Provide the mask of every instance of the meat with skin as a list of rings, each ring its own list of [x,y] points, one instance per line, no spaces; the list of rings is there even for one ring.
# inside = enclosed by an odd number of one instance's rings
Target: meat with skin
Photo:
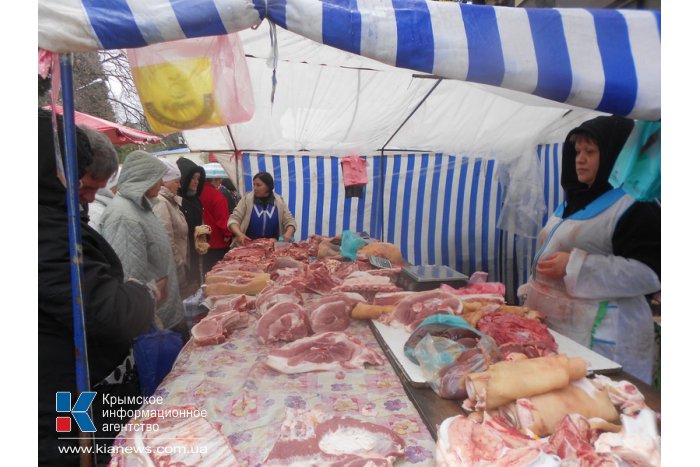
[[[244,262],[232,260],[233,261],[222,261],[217,263],[211,270],[207,275],[212,274],[214,275],[234,271],[265,272],[257,264],[248,262]]]
[[[342,283],[333,288],[333,291],[344,292],[394,292],[402,290],[392,283],[389,277],[373,275],[362,271],[357,271],[348,275]]]
[[[336,286],[340,283],[335,277],[324,262],[316,261],[308,266],[306,272],[306,276],[304,280],[305,286],[310,291],[323,295],[331,293]]]
[[[449,293],[439,290],[429,290],[431,291],[420,292],[407,296],[400,301],[392,313],[388,316],[382,316],[380,320],[392,326],[406,329],[412,333],[423,320],[428,317],[437,314],[446,314],[461,315],[463,308],[463,304],[459,298]]]
[[[279,303],[288,302],[300,304],[303,302],[297,288],[289,285],[285,285],[281,286],[277,285],[269,285],[256,296],[255,305],[257,310],[261,315],[266,313],[271,307]]]
[[[299,304],[288,302],[281,302],[272,307],[258,320],[256,328],[256,334],[260,341],[266,344],[271,342],[280,341],[290,342],[308,336],[311,332],[310,323],[306,314]]]
[[[250,246],[248,247],[238,247],[230,249],[225,255],[223,259],[224,261],[235,260],[239,260],[243,258],[258,258],[265,257],[267,252],[265,248],[261,247],[256,247]]]
[[[439,287],[443,290],[453,294],[461,296],[482,295],[494,295],[503,298],[506,292],[505,285],[499,282],[485,282],[473,284],[471,283],[463,287],[456,289],[446,284],[443,284]]]
[[[506,418],[512,421],[514,426],[523,433],[531,436],[536,435],[542,437],[550,435],[554,430],[557,424],[567,415],[574,412],[584,416],[588,419],[597,418],[611,423],[619,421],[619,414],[610,400],[606,391],[597,389],[593,385],[587,378],[582,378],[573,382],[564,388],[552,391],[525,399],[519,399],[515,402],[501,407],[498,411]]]
[[[243,271],[239,271],[235,273],[228,273],[227,276],[207,276],[209,282],[203,286],[204,293],[207,297],[215,295],[232,295],[237,294],[256,295],[267,286],[270,278],[269,274],[263,273],[254,273]]]
[[[391,466],[396,459],[404,455],[405,443],[401,437],[391,430],[383,426],[348,417],[343,417],[315,410],[287,409],[285,420],[280,428],[279,438],[263,463],[266,466],[299,466],[318,465],[344,467]]]
[[[208,316],[212,316],[221,313],[232,311],[247,312],[249,308],[248,296],[239,294],[227,297],[217,300],[212,308],[211,308]]]
[[[277,256],[271,265],[268,271],[271,272],[276,271],[279,269],[291,268],[296,269],[303,269],[307,266],[305,264],[289,256]]]
[[[547,438],[547,449],[558,456],[564,461],[574,462],[578,465],[613,466],[619,465],[614,457],[607,454],[600,454],[596,453],[593,444],[595,436],[586,418],[579,414],[573,413],[562,419],[555,429],[553,434]]]
[[[230,310],[212,314],[212,312],[194,326],[191,331],[194,342],[199,345],[209,345],[222,343],[236,329],[247,327],[250,315],[245,311]]]
[[[314,371],[320,371],[344,369],[359,369],[364,368],[364,364],[379,365],[386,363],[384,356],[367,347],[360,341],[342,332],[327,332],[304,338],[270,351],[266,363],[270,367],[280,372],[290,374]]]
[[[542,451],[542,442],[530,438],[518,432],[511,427],[501,417],[492,417],[485,413],[483,422],[479,422],[460,415],[446,419],[441,424],[438,431],[435,465],[439,467],[470,466],[478,467],[495,466],[526,466],[542,460],[549,455]]]
[[[124,458],[120,458],[119,465],[137,465],[149,467],[168,466],[237,467],[241,465],[237,460],[234,452],[225,436],[203,417],[187,417],[173,416],[171,417],[153,417],[137,422],[141,429],[129,430],[133,435],[126,438],[126,443],[117,453],[126,453]],[[185,406],[181,407],[156,407],[166,413],[181,413],[194,411],[196,407]],[[158,426],[157,430],[147,431],[142,428],[146,426]],[[131,425],[137,425],[132,420]]]
[[[312,329],[314,333],[320,333],[330,331],[343,331],[350,325],[351,319],[350,314],[352,309],[358,302],[366,302],[361,295],[353,293],[335,293],[307,303],[304,308],[309,317]]]
[[[330,331],[344,331],[350,325],[351,319],[345,303],[341,301],[332,301],[316,307],[310,312],[309,316],[311,328],[314,333],[320,333]]]
[[[396,305],[405,298],[410,296],[414,296],[420,292],[402,291],[400,292],[389,292],[377,293],[374,297],[373,304],[383,306],[392,305]]]

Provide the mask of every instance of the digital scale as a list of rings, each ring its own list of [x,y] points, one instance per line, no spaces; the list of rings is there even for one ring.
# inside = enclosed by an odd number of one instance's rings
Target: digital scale
[[[407,291],[420,291],[431,290],[437,288],[443,283],[455,288],[459,288],[467,285],[469,278],[465,275],[447,266],[441,265],[422,265],[420,266],[409,266],[403,267],[397,280],[397,285]]]

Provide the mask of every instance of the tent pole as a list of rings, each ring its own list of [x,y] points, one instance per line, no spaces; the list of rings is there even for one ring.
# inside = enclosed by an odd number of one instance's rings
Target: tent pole
[[[380,188],[381,198],[380,209],[378,209],[380,220],[381,236],[381,240],[384,241],[384,231],[383,227],[384,223],[383,209],[384,189],[385,184],[384,181],[385,176],[384,172],[385,166],[385,157],[384,152],[386,147],[400,130],[422,105],[442,81],[442,77],[436,81],[436,82],[395,131],[380,149],[381,164],[380,181]]]
[[[386,147],[395,136],[402,128],[407,122],[423,104],[436,88],[442,81],[444,79],[440,78],[436,82],[432,87],[410,113],[399,126],[381,148],[382,153]]]
[[[65,172],[66,178],[66,191],[68,215],[69,246],[71,262],[70,268],[71,274],[74,343],[75,347],[76,385],[78,393],[82,393],[91,389],[88,364],[82,289],[83,273],[82,269],[83,257],[80,222],[78,183],[79,185],[76,146],[76,134],[75,130],[72,61],[72,54],[60,54],[60,68],[62,83],[62,93],[64,109],[64,150],[66,162]],[[80,432],[80,446],[92,446],[94,454],[94,433],[88,432]],[[92,457],[89,452],[82,452],[80,456],[80,463],[81,467],[92,465]]]

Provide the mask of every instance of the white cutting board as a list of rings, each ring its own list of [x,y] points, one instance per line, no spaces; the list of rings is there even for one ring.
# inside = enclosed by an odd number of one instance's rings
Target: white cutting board
[[[372,324],[374,325],[393,355],[395,359],[404,371],[405,375],[414,386],[427,386],[427,381],[423,375],[420,366],[408,359],[404,352],[404,346],[410,335],[406,330],[388,326],[376,320],[372,320]]]
[[[567,355],[569,358],[580,357],[589,363],[588,368],[589,372],[598,373],[613,373],[623,370],[621,365],[605,357],[561,334],[549,328],[549,332],[551,333],[558,345],[558,353]]]
[[[423,375],[420,366],[410,361],[404,352],[404,344],[411,335],[406,330],[388,326],[376,320],[372,320],[372,323],[392,353],[395,359],[402,368],[406,376],[413,385],[418,387],[427,385],[427,381]],[[567,337],[549,329],[558,345],[558,353],[566,355],[571,358],[582,357],[589,365],[589,372],[600,373],[611,373],[623,370],[621,365],[581,345]]]

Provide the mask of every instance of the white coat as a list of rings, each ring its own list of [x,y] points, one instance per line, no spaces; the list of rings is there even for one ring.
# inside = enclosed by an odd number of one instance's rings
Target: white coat
[[[558,208],[538,236],[538,249],[530,279],[523,291],[526,295],[525,305],[544,313],[551,328],[621,364],[624,370],[647,383],[651,383],[654,354],[653,322],[650,308],[644,296],[660,290],[660,280],[651,268],[639,261],[613,255],[612,237],[618,221],[635,200],[618,188],[607,192],[584,208],[563,220],[563,205]],[[538,260],[546,258],[557,251],[571,252],[564,278],[553,280],[536,274],[535,269]]]

